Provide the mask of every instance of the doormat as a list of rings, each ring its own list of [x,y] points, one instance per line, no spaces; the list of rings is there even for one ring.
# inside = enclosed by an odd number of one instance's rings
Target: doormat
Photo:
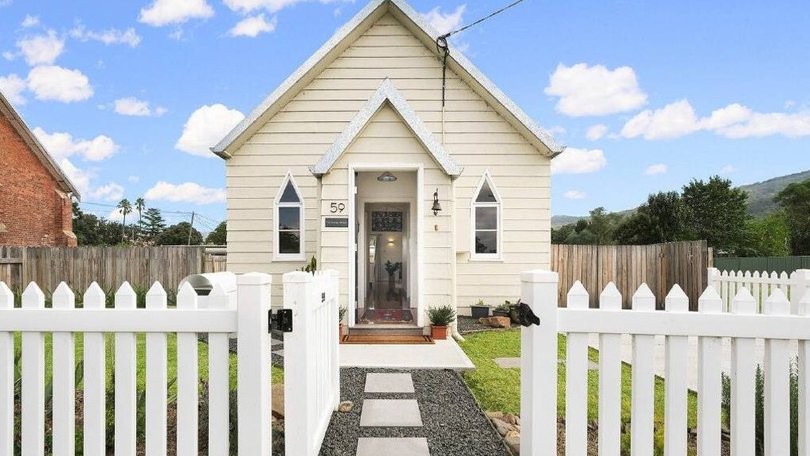
[[[358,344],[381,345],[407,345],[430,344],[434,344],[435,342],[431,336],[413,335],[345,335],[341,341],[342,344]]]
[[[413,315],[411,310],[387,309],[380,309],[372,310],[370,309],[366,310],[361,320],[360,324],[365,324],[369,322],[373,322],[379,324],[397,324],[405,322],[413,322]]]

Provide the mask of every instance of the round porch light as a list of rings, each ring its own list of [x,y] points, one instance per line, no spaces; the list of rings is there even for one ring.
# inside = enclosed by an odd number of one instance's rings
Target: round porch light
[[[394,182],[398,180],[398,178],[391,173],[387,171],[381,175],[377,177],[377,180],[381,182]]]

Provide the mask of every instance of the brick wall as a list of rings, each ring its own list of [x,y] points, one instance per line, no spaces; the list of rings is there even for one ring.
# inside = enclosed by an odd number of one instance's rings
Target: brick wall
[[[0,245],[13,246],[76,246],[76,239],[72,231],[72,210],[70,198],[61,191],[51,175],[31,150],[6,117],[0,114]]]

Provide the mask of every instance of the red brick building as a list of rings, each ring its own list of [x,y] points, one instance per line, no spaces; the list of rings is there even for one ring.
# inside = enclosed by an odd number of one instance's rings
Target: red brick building
[[[72,197],[79,199],[79,193],[55,161],[47,152],[5,97],[0,93],[0,246],[76,246],[76,237],[72,231]]]

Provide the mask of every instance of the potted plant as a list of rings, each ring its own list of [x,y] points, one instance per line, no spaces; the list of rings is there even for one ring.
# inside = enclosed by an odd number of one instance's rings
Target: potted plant
[[[456,320],[456,312],[451,306],[446,305],[438,307],[435,307],[428,310],[428,316],[431,323],[431,336],[436,340],[445,340],[447,337],[447,328],[452,322]]]
[[[344,320],[347,314],[347,307],[339,307],[339,341],[342,341],[346,333],[346,325],[344,324]]]
[[[505,303],[498,306],[493,309],[493,316],[504,317],[510,317],[511,305],[510,301],[506,300]]]
[[[483,300],[479,299],[477,303],[471,306],[471,316],[476,319],[484,318],[489,317],[490,307],[486,306]]]

